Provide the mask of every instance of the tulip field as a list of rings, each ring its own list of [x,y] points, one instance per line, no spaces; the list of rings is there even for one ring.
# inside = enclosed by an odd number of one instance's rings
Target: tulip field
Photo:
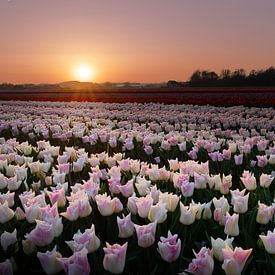
[[[33,101],[0,101],[0,274],[204,274],[227,274],[231,275],[246,274],[275,274],[275,109],[237,106],[223,107],[150,103],[51,102]]]

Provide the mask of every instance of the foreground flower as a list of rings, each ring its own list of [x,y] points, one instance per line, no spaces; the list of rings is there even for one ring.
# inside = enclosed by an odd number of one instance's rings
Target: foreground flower
[[[102,216],[108,216],[112,215],[115,211],[115,207],[116,207],[114,199],[113,199],[105,193],[105,194],[100,195],[100,194],[95,196],[95,198],[97,205],[99,211]]]
[[[161,201],[155,205],[151,206],[151,208],[148,215],[148,219],[152,222],[162,223],[163,222],[167,219],[167,214],[166,203],[162,203]]]
[[[87,256],[88,252],[86,248],[84,248],[80,251],[74,252],[74,254],[68,258],[57,258],[58,260],[61,264],[66,274],[73,274],[77,275],[78,274],[85,275],[89,275],[90,273],[90,267]]]
[[[252,251],[252,249],[245,250],[240,247],[236,247],[233,251],[229,246],[226,246],[226,247],[222,249],[223,257],[224,257],[224,261],[222,265],[222,269],[224,270],[227,275],[240,275],[244,267],[246,262],[250,255]]]
[[[261,174],[260,179],[260,186],[264,188],[268,188],[271,184],[274,178],[272,175],[265,174]]]
[[[235,214],[231,215],[228,213],[226,215],[225,227],[224,230],[225,234],[232,236],[238,236],[239,234],[239,225],[238,227],[239,214]]]
[[[46,222],[38,220],[36,220],[36,227],[29,233],[25,235],[26,239],[32,241],[35,245],[40,246],[44,246],[49,244],[53,241],[54,237],[54,229],[52,225]]]
[[[80,251],[85,247],[87,249],[88,253],[91,253],[95,251],[99,248],[100,244],[100,240],[99,239],[95,234],[95,228],[93,224],[90,229],[86,229],[83,234],[79,229],[78,231],[73,237],[73,241],[68,241],[66,242],[73,252]]]
[[[142,197],[138,198],[138,199],[136,203],[137,209],[139,216],[143,218],[147,218],[149,214],[149,212],[153,204],[153,199],[149,193],[146,197]]]
[[[227,246],[233,249],[232,244],[234,238],[228,238],[228,237],[224,240],[223,240],[220,238],[215,239],[211,237],[211,243],[213,250],[213,254],[214,256],[217,260],[222,261],[224,260],[222,252],[222,249],[226,247]]]
[[[194,223],[196,216],[197,213],[199,208],[197,205],[193,205],[191,204],[188,206],[184,206],[182,202],[180,202],[180,209],[181,213],[180,218],[180,223],[184,224],[185,225],[192,225],[190,224]]]
[[[240,178],[242,182],[247,190],[252,191],[256,189],[257,188],[256,179],[254,175],[255,174],[253,174],[248,171],[244,171],[241,178]]]
[[[266,251],[270,254],[275,254],[275,228],[272,233],[272,231],[268,231],[266,236],[264,235],[259,235],[259,236],[261,239],[264,245]]]
[[[14,231],[11,233],[4,231],[6,232],[2,233],[0,239],[1,245],[4,251],[8,251],[7,250],[10,245],[12,245],[17,242],[17,231],[15,228]]]
[[[168,231],[168,236],[167,238],[163,237],[160,237],[160,241],[158,243],[158,251],[160,254],[162,259],[170,263],[176,261],[179,256],[181,249],[181,241],[179,238],[177,241],[178,236],[177,234],[173,235],[172,235],[170,231]]]
[[[203,246],[197,255],[193,249],[193,253],[194,253],[196,258],[192,260],[192,261],[189,265],[187,270],[186,271],[196,275],[211,275],[213,272],[214,268],[213,251],[208,248],[204,247]]]
[[[48,196],[49,196],[52,206],[53,205],[57,202],[58,207],[64,207],[66,205],[66,201],[65,192],[64,188],[59,189],[52,191],[54,192],[48,191],[46,191]]]
[[[52,275],[58,273],[62,270],[62,266],[60,262],[58,260],[63,256],[58,252],[56,250],[56,246],[55,246],[52,251],[48,251],[44,253],[38,252],[37,255],[38,258],[45,273],[49,275]]]
[[[175,194],[172,194],[167,192],[165,193],[160,193],[159,197],[159,201],[165,203],[166,205],[167,210],[171,212],[174,212],[178,204],[179,200],[179,196]]]
[[[13,218],[14,214],[14,211],[13,210],[9,208],[8,203],[6,200],[4,204],[1,204],[0,202],[0,223],[5,223]]]
[[[258,202],[258,209],[256,219],[257,223],[262,224],[268,224],[269,221],[272,220],[273,215],[274,211],[274,207],[272,206],[268,206],[262,203],[261,204],[259,200]]]
[[[232,196],[231,201],[232,206],[233,204],[233,208],[236,213],[243,213],[247,212],[248,208],[248,205],[249,193],[245,196],[244,197],[245,189],[242,191],[240,192],[238,189],[233,191],[230,190],[231,196]]]
[[[133,235],[134,231],[134,225],[132,221],[131,220],[131,213],[129,213],[125,218],[124,215],[122,219],[118,217],[117,218],[117,223],[119,231],[119,238],[127,238]]]
[[[138,240],[138,245],[141,247],[145,248],[151,246],[155,241],[155,236],[157,224],[156,222],[145,225],[142,225],[142,226],[134,224]]]
[[[13,273],[13,269],[12,265],[11,260],[7,259],[3,262],[0,262],[0,274],[3,275],[12,275]]]
[[[123,272],[125,265],[127,246],[128,248],[128,244],[126,241],[126,243],[121,246],[122,245],[117,244],[111,245],[107,243],[106,242],[107,247],[103,249],[105,254],[104,256],[103,263],[104,269],[114,274],[118,274]]]

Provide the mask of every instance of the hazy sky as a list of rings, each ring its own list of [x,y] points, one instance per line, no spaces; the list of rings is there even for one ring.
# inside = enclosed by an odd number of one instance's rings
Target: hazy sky
[[[93,80],[97,82],[114,81],[162,82],[170,79],[181,80],[187,80],[193,71],[198,68],[219,71],[225,67],[230,69],[243,68],[248,71],[254,68],[262,69],[275,64],[275,0],[88,0],[0,0],[0,82],[26,83],[31,82],[35,83],[48,82],[52,83],[70,80],[74,80],[73,70],[81,64],[86,64],[95,69],[95,76]]]

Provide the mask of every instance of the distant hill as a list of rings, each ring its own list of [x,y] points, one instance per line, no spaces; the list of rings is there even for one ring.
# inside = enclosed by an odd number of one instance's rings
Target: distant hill
[[[77,89],[75,90],[82,89],[90,89],[96,87],[98,87],[98,84],[90,82],[86,82],[72,81],[67,81],[65,82],[59,83],[59,85],[61,88],[70,89]]]

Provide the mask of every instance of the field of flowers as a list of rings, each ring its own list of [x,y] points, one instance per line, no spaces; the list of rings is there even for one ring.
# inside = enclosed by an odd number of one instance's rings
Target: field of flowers
[[[275,274],[275,112],[274,108],[222,107],[204,106],[124,103],[60,102],[32,102],[0,101],[0,274],[123,274]]]

